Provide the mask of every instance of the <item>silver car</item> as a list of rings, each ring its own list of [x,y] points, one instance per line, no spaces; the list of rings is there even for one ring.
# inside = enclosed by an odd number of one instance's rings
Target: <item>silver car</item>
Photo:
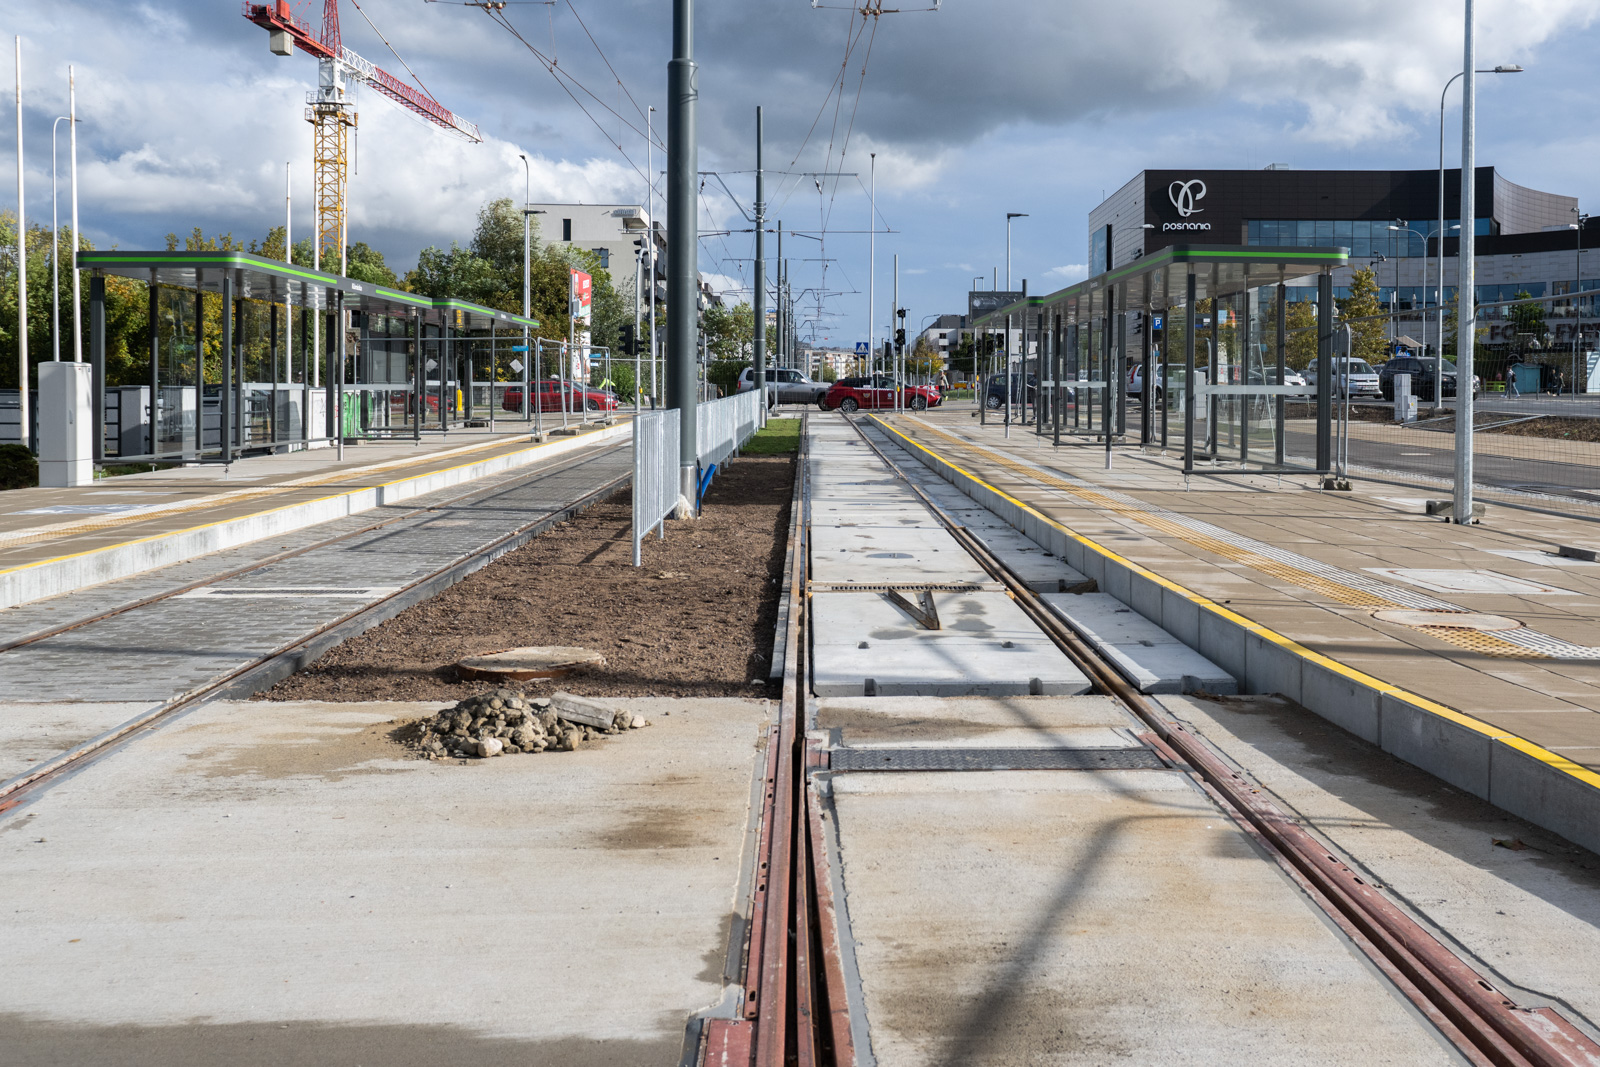
[[[787,368],[768,368],[766,372],[768,404],[817,404],[828,390],[828,384],[814,382],[800,371]],[[753,368],[747,367],[739,375],[736,392],[747,392],[755,387],[755,373]]]

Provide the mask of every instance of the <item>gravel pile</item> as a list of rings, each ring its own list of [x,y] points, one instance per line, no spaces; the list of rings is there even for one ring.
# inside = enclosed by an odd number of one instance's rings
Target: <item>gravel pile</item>
[[[595,701],[560,693],[552,697],[530,697],[521,690],[498,689],[467,698],[429,718],[418,721],[407,743],[427,759],[482,758],[511,754],[575,750],[598,736],[611,735],[650,725],[644,718]]]

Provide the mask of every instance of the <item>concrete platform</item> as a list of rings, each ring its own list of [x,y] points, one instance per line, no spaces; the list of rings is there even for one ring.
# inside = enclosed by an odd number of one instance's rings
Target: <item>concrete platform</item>
[[[431,1067],[440,1064],[590,1067],[678,1063],[690,1018],[724,1001],[729,940],[746,919],[753,799],[768,712],[762,701],[657,699],[625,702],[654,724],[569,754],[506,757],[464,765],[408,759],[386,739],[394,722],[438,710],[435,704],[213,704],[138,740],[49,790],[0,824],[0,894],[8,902],[0,949],[25,980],[0,986],[0,1060],[16,1065],[367,1064]]]
[[[1427,518],[1393,486],[1361,484],[1354,493],[1310,493],[1304,479],[1245,475],[1184,481],[1174,458],[1120,449],[1108,474],[1103,449],[1077,445],[1055,449],[1048,438],[979,427],[970,420],[934,413],[879,418],[925,466],[1099,583],[1099,587],[1228,671],[1246,692],[1279,692],[1429,773],[1587,847],[1600,849],[1600,568],[1562,567],[1508,554],[1594,540],[1592,525],[1570,516],[1495,511],[1483,526],[1456,526]],[[1437,593],[1375,576],[1367,568],[1482,570],[1564,590],[1564,597],[1509,592]],[[1387,610],[1493,613],[1522,623],[1515,631],[1482,632],[1419,624],[1425,616],[1386,617]]]
[[[1094,593],[1077,595],[1046,592],[1041,598],[1054,611],[1146,694],[1197,692],[1228,694],[1238,693],[1237,681],[1212,662],[1176,640],[1170,634],[1109,595]]]
[[[331,448],[241,459],[229,468],[207,465],[115,477],[80,488],[14,490],[0,494],[0,608],[68,592],[354,514],[629,436],[629,425],[594,426],[577,438],[534,444],[527,429],[493,434],[464,434],[348,447],[342,465]]]
[[[942,629],[924,630],[880,593],[823,592],[812,595],[812,690],[817,696],[904,695],[941,696],[1069,695],[1088,691],[1091,683],[1003,592],[934,593]]]

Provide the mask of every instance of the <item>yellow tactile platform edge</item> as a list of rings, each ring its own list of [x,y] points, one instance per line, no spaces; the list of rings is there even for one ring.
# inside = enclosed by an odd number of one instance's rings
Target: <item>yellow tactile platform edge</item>
[[[1374,691],[1406,701],[1421,710],[1468,729],[1488,739],[1501,742],[1593,788],[1600,788],[1600,775],[1515,734],[1509,733],[1471,716],[1343,664],[1302,645],[1132,561],[1060,523],[1000,489],[874,416],[872,421],[910,447],[922,451],[1088,549],[1181,596],[1202,608],[1293,654]]]

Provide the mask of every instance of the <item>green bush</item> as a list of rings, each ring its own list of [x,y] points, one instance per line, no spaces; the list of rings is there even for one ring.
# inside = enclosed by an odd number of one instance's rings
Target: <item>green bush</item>
[[[0,490],[34,487],[38,485],[38,464],[36,458],[25,446],[18,444],[0,445]]]

